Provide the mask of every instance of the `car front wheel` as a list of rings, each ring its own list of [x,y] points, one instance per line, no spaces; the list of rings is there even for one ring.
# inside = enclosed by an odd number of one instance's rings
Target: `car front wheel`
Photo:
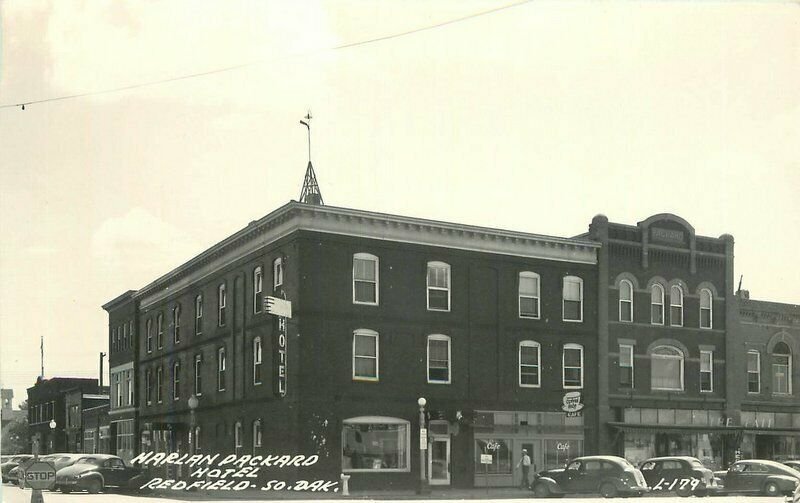
[[[601,495],[605,498],[612,498],[616,497],[618,492],[616,487],[613,483],[606,482],[601,485],[599,491]]]
[[[73,490],[69,487],[61,487],[60,490],[62,493],[67,494],[71,493],[72,491]]]
[[[93,479],[88,482],[87,487],[87,491],[91,494],[97,494],[101,491],[103,486],[100,480],[96,479]]]
[[[546,498],[551,496],[551,492],[548,486],[543,483],[539,483],[534,486],[534,495],[538,498]]]

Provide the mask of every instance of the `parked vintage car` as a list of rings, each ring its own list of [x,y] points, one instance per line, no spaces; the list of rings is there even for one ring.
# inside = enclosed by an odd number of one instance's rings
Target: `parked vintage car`
[[[784,464],[790,467],[800,471],[800,460],[786,460],[781,462]]]
[[[55,453],[46,455],[40,457],[39,460],[51,463],[56,471],[67,466],[69,466],[82,457],[87,455],[83,453]],[[10,471],[9,478],[13,482],[15,481],[20,487],[24,487],[24,470],[34,461],[31,458]]]
[[[538,477],[533,484],[533,492],[536,497],[546,497],[556,495],[588,493],[594,494],[598,493],[607,498],[630,495],[641,495],[649,491],[644,477],[640,471],[623,458],[612,456],[586,456],[573,459],[565,467],[539,472]]]
[[[33,459],[33,455],[25,454],[14,455],[10,460],[0,464],[0,472],[2,475],[2,482],[4,483],[11,482],[10,475],[9,475],[12,469],[17,467],[21,463],[29,459]]]
[[[640,463],[639,467],[651,491],[655,493],[665,493],[673,491],[680,496],[687,497],[692,495],[704,496],[717,491],[717,484],[712,470],[708,469],[697,458],[686,456],[669,456],[648,459]]]
[[[758,493],[772,496],[779,495],[791,495],[800,483],[800,471],[778,462],[766,460],[741,460],[732,464],[727,471],[715,472],[722,484],[720,492],[725,494],[740,493]]]
[[[126,489],[131,487],[131,480],[138,477],[141,473],[141,468],[126,466],[123,460],[117,456],[105,454],[84,455],[73,464],[57,471],[55,488],[64,493],[84,490],[94,494],[109,488],[121,488]]]

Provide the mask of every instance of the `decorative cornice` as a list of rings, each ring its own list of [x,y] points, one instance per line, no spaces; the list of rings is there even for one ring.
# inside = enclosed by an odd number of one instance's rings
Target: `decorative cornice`
[[[370,239],[538,259],[588,264],[597,264],[596,251],[602,244],[586,239],[564,238],[467,225],[328,206],[310,205],[291,201],[210,248],[172,271],[152,282],[134,294],[144,309],[171,293],[212,274],[241,258],[298,231],[307,231]]]

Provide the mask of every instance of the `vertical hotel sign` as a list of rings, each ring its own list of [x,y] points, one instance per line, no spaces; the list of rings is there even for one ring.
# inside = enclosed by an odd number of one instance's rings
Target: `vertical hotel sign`
[[[285,397],[287,388],[287,319],[291,318],[291,302],[277,297],[268,296],[264,298],[265,311],[275,316],[275,325],[276,329],[273,332],[273,346],[274,392],[276,396]]]

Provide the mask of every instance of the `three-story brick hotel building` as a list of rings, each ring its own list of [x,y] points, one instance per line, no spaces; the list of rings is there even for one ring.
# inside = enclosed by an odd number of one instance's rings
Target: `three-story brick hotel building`
[[[800,435],[800,406],[791,384],[799,378],[790,360],[798,348],[796,330],[759,325],[761,343],[751,343],[738,322],[742,300],[733,293],[733,237],[699,237],[688,222],[671,214],[655,215],[634,226],[611,223],[601,214],[592,221],[588,233],[572,238],[560,238],[326,206],[318,199],[284,205],[139,290],[127,292],[103,306],[109,312],[112,433],[119,451],[130,457],[140,451],[318,455],[320,460],[297,477],[308,478],[309,469],[330,480],[349,473],[352,486],[363,488],[414,487],[420,476],[420,398],[425,398],[426,448],[425,471],[431,484],[459,487],[519,485],[518,462],[525,448],[539,469],[560,466],[570,457],[598,453],[623,455],[633,460],[660,454],[688,454],[722,467],[749,446],[800,455],[800,444],[766,440],[757,426],[743,424],[743,418],[772,413],[774,435]],[[759,383],[779,370],[780,399],[776,405],[763,384],[753,393],[752,351],[761,351]],[[291,301],[291,318],[280,318],[266,311],[265,297]],[[491,463],[481,463],[481,454],[492,453]],[[800,317],[781,320],[800,325]]]

